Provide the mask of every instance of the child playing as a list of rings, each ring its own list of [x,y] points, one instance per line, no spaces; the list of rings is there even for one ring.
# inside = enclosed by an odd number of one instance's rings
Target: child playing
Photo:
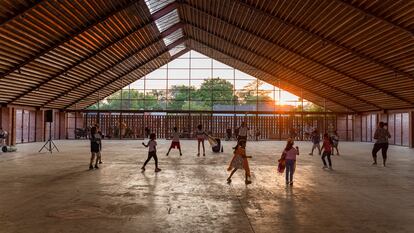
[[[333,135],[331,136],[332,144],[332,155],[333,155],[336,148],[337,153],[338,157],[340,155],[339,152],[338,147],[339,141],[339,137],[337,131],[335,130]]]
[[[98,132],[96,127],[92,127],[90,132],[90,139],[91,155],[89,169],[91,170],[94,168],[99,170],[98,163],[100,159],[101,141],[101,137],[99,133]],[[95,159],[95,165],[93,168],[93,163]]]
[[[299,156],[299,149],[296,145],[296,148],[293,147],[294,143],[294,140],[290,138],[289,138],[287,142],[286,146],[282,154],[282,158],[280,159],[285,159],[286,173],[286,185],[291,184],[289,185],[293,185],[293,175],[295,171],[296,157],[298,154]]]
[[[325,133],[324,136],[322,148],[323,152],[322,157],[323,165],[324,163],[323,169],[327,168],[327,163],[326,165],[325,157],[327,157],[328,162],[329,166],[329,169],[333,170],[332,169],[332,165],[330,155],[331,157],[332,150],[332,146],[333,144],[327,133]]]
[[[230,175],[227,179],[227,183],[231,183],[231,178],[235,172],[239,169],[244,169],[245,171],[245,184],[251,184],[250,177],[250,171],[248,162],[247,158],[251,158],[251,156],[246,156],[246,153],[245,148],[246,142],[244,141],[239,141],[235,148],[234,155],[229,166],[227,170],[229,171],[233,170]]]
[[[145,167],[151,158],[154,158],[155,162],[155,172],[158,172],[162,170],[158,168],[158,160],[157,156],[156,151],[157,142],[155,141],[156,137],[155,133],[151,133],[150,135],[150,139],[148,143],[147,144],[143,143],[141,144],[145,146],[145,147],[149,147],[148,157],[143,166],[141,169],[143,170],[141,171],[145,171]]]
[[[320,140],[320,135],[318,130],[316,129],[312,132],[311,137],[311,139],[313,144],[311,153],[309,153],[309,155],[313,155],[313,152],[315,148],[317,148],[319,153],[319,155],[321,155]]]
[[[198,151],[197,156],[200,156],[200,144],[202,144],[203,152],[203,156],[205,156],[205,147],[204,142],[206,134],[207,135],[203,129],[202,125],[200,123],[197,127],[196,135],[198,143]]]
[[[172,140],[172,142],[168,151],[166,155],[167,156],[168,156],[170,151],[171,151],[172,148],[178,148],[180,153],[180,156],[182,156],[182,154],[180,144],[179,137],[180,139],[180,133],[178,131],[177,127],[174,127],[173,130],[174,130]]]

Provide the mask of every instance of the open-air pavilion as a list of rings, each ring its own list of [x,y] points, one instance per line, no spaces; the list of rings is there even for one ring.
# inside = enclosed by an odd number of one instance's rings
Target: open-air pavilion
[[[5,151],[0,153],[0,232],[414,232],[414,198],[414,1],[337,0],[55,0],[1,0],[0,5],[0,127],[7,134],[0,141]],[[244,121],[249,129],[246,152],[250,156],[251,184],[246,185],[241,171],[236,173],[231,184],[226,184],[227,168],[231,160],[239,128]],[[311,133],[316,129],[322,134],[338,135],[340,156],[332,156],[333,170],[323,169],[319,153],[309,156],[312,146]],[[285,185],[285,176],[277,173],[277,163],[289,137],[300,147],[294,185]],[[385,122],[390,135],[387,166],[372,166],[371,151],[376,141],[374,135],[379,122]],[[197,156],[196,128],[201,123],[208,135],[222,139],[223,153],[213,153],[206,141],[206,156]],[[88,170],[90,155],[90,131],[92,126],[98,126],[102,135],[102,163],[99,169]],[[152,160],[144,173],[140,169],[147,156],[147,149],[140,144],[147,141],[148,132],[155,133],[158,142],[157,151],[161,172],[154,173]],[[166,156],[174,126],[179,128],[183,157],[174,150]]]

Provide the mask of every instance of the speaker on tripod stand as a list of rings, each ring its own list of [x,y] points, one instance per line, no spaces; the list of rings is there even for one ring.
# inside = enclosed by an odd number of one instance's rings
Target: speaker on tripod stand
[[[39,151],[40,152],[44,149],[48,150],[51,154],[54,148],[55,149],[59,152],[58,148],[57,147],[53,141],[52,138],[52,128],[51,128],[53,120],[53,110],[46,110],[44,113],[45,124],[49,123],[49,137],[45,144],[43,146]]]

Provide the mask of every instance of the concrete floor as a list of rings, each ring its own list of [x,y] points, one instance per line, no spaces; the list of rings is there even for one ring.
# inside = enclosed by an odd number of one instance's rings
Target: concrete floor
[[[224,142],[224,154],[213,154],[208,146],[206,157],[196,157],[196,141],[182,141],[184,156],[179,158],[178,151],[172,151],[169,157],[164,156],[170,141],[159,140],[158,153],[162,170],[159,174],[153,172],[154,162],[150,162],[145,173],[139,172],[147,154],[140,141],[104,141],[103,163],[100,170],[88,171],[89,149],[88,141],[56,141],[61,153],[36,153],[43,143],[20,144],[16,153],[0,153],[0,232],[38,233],[53,232],[255,232],[394,232],[414,232],[414,149],[390,146],[389,167],[372,167],[370,153],[373,144],[341,142],[340,147],[342,154],[333,158],[334,171],[323,170],[320,157],[307,155],[311,145],[307,142],[298,142],[302,153],[299,157],[294,187],[286,187],[283,176],[276,174],[276,161],[282,150],[285,142],[248,142],[247,154],[254,156],[250,161],[253,184],[245,186],[242,172],[236,172],[231,185],[226,185],[226,169],[231,156],[231,147],[235,142]]]

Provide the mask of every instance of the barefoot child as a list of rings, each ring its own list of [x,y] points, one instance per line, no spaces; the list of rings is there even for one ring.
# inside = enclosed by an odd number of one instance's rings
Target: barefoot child
[[[167,156],[168,156],[172,148],[178,148],[180,153],[180,156],[182,156],[181,148],[180,146],[180,142],[179,137],[180,139],[180,133],[178,131],[177,127],[174,127],[173,129],[174,131],[172,137],[173,135],[172,140],[172,142],[168,151],[166,155]]]
[[[145,147],[149,147],[148,157],[141,169],[143,170],[141,171],[145,171],[145,167],[151,158],[154,158],[155,162],[155,172],[158,172],[162,170],[158,168],[158,160],[156,152],[156,145],[157,147],[156,137],[155,133],[151,133],[150,135],[150,139],[148,143],[147,144],[143,143],[141,144],[145,146]]]
[[[332,165],[330,155],[331,157],[332,152],[332,148],[333,144],[327,133],[324,134],[322,149],[323,153],[322,152],[322,157],[323,165],[324,163],[323,169],[328,168],[325,159],[326,156],[328,161],[329,167],[329,169],[332,169]]]
[[[227,170],[229,171],[233,170],[232,171],[230,175],[227,179],[227,183],[231,183],[231,178],[235,172],[239,169],[244,169],[245,171],[245,184],[251,184],[250,175],[250,171],[248,161],[247,159],[252,157],[250,156],[246,156],[245,145],[245,141],[239,141],[235,148],[234,155],[229,166]]]
[[[294,140],[290,138],[289,138],[287,142],[286,146],[282,154],[282,158],[280,159],[285,159],[286,173],[286,184],[294,185],[293,184],[293,175],[295,171],[296,160],[296,156],[299,155],[299,149],[296,145],[296,148],[293,147],[294,143]]]
[[[198,151],[197,156],[200,156],[200,144],[202,145],[203,151],[203,156],[205,156],[205,147],[204,142],[206,135],[207,135],[203,129],[202,125],[200,123],[197,127],[196,135],[198,143]]]

